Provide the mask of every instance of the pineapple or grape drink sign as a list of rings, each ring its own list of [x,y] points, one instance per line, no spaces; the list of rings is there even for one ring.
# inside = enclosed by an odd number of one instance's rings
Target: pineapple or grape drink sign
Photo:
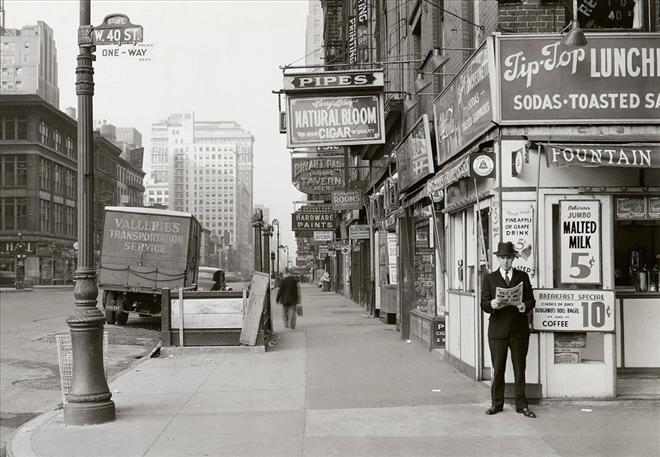
[[[502,242],[512,242],[519,256],[514,260],[513,266],[518,269],[527,272],[531,278],[535,276],[535,263],[534,258],[537,249],[534,242],[534,211],[535,203],[528,201],[504,201],[502,204]],[[492,265],[499,265],[495,261]]]

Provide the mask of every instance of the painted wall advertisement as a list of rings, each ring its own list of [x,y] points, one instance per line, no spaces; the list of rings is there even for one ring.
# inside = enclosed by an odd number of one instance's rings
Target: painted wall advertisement
[[[560,204],[560,283],[565,284],[601,284],[602,259],[601,254],[601,225],[600,202],[595,200],[584,201],[562,200]]]
[[[314,146],[372,144],[381,144],[385,142],[383,96],[378,94],[371,95],[313,96],[287,96],[288,111],[289,119],[287,134],[288,148]]]
[[[492,49],[493,43],[489,38],[484,46],[469,59],[455,78],[451,81],[447,87],[433,102],[438,160],[439,165],[448,160],[492,126],[493,114],[493,106],[492,97],[494,80],[491,76],[494,72],[494,62]]]
[[[660,123],[660,37],[656,34],[633,34],[587,34],[588,44],[583,47],[568,47],[562,45],[562,35],[497,36],[500,89],[500,119],[503,124],[526,123],[531,122],[549,124],[582,122],[586,123],[631,121]]]
[[[424,114],[418,121],[401,143],[397,146],[397,167],[399,179],[399,186],[400,190],[404,190],[434,172],[433,160],[431,146],[428,115]]]
[[[536,248],[534,240],[534,223],[535,203],[530,201],[502,201],[502,215],[501,219],[502,223],[501,242],[511,241],[519,255],[514,261],[513,266],[518,269],[527,272],[532,279],[535,275],[535,262]],[[497,267],[498,263],[494,257],[493,264]]]
[[[534,289],[534,294],[536,301],[536,305],[533,311],[533,324],[535,329],[541,331],[593,331],[610,332],[614,331],[615,322],[614,309],[614,291],[610,290],[566,289]]]

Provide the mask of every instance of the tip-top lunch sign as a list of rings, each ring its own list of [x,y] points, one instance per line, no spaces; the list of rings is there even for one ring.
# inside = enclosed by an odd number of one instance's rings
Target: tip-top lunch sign
[[[497,36],[498,45],[500,97],[500,119],[503,124],[534,123],[550,124],[563,123],[612,123],[629,122],[660,123],[660,37],[656,34],[587,34],[588,44],[583,47],[568,47],[562,44],[561,35]]]
[[[96,45],[111,45],[132,44],[141,43],[143,40],[143,27],[140,25],[132,24],[127,15],[121,14],[110,14],[105,17],[102,24],[93,28],[92,33],[93,43]]]

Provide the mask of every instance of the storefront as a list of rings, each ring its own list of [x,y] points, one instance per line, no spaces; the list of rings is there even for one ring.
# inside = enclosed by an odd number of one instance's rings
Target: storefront
[[[484,273],[498,267],[491,248],[501,241],[512,241],[520,254],[513,266],[528,272],[537,298],[526,373],[529,397],[610,398],[622,395],[657,394],[660,357],[660,300],[658,272],[660,268],[660,125],[660,36],[652,34],[587,34],[587,47],[566,49],[558,35],[495,36],[469,61],[456,79],[458,96],[449,88],[434,101],[440,170],[431,181],[444,190],[444,223],[446,228],[447,354],[459,369],[479,380],[490,380],[490,356],[486,337],[488,321],[479,308],[480,284]],[[492,153],[492,171],[485,160],[475,166],[474,157],[484,153]],[[490,91],[485,103],[482,90],[479,104],[473,97],[480,87]],[[510,362],[506,382],[513,382]],[[455,118],[444,116],[451,107]],[[655,377],[655,382],[635,382]]]

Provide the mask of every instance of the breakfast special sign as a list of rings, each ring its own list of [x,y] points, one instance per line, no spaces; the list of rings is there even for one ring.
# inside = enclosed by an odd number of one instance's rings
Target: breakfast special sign
[[[605,34],[587,34],[588,45],[581,47],[568,47],[562,44],[562,35],[497,36],[497,63],[499,84],[500,116],[502,124],[536,123],[540,124],[573,123],[645,122],[660,123],[660,36],[646,33],[626,34],[609,33]]]

